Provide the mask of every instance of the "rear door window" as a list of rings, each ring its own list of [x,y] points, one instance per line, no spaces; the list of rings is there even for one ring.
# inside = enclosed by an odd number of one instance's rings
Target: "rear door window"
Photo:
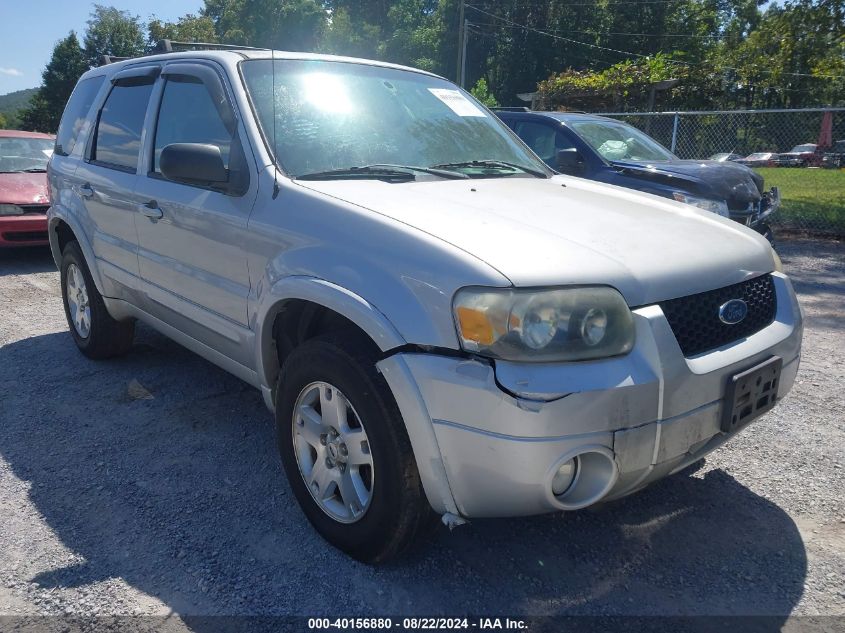
[[[77,141],[78,136],[96,97],[104,80],[104,76],[89,78],[79,82],[73,91],[62,116],[55,143],[55,153],[61,155],[70,155]]]
[[[100,113],[91,158],[95,163],[128,171],[136,171],[141,143],[141,133],[147,108],[153,85],[154,77],[143,77],[130,82],[116,84],[112,89]]]

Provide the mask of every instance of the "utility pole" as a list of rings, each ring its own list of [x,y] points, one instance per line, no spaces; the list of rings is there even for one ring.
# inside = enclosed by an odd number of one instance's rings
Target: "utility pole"
[[[463,83],[463,73],[465,66],[464,61],[466,44],[465,31],[465,0],[460,0],[459,10],[458,33],[457,59],[456,78],[457,81],[462,87]]]
[[[462,34],[461,67],[460,71],[459,84],[461,88],[465,88],[466,78],[467,47],[469,31],[468,29],[469,25],[468,19],[464,19],[462,27]]]

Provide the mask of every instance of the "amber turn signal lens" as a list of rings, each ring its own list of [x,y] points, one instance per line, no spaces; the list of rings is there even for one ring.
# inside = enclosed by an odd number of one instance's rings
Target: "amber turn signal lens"
[[[491,345],[494,340],[494,333],[492,324],[483,312],[465,307],[458,307],[456,311],[462,335],[465,339],[471,340],[483,345]]]

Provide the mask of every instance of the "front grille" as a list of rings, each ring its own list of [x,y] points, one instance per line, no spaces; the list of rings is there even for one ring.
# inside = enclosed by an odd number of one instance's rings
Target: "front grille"
[[[25,214],[46,214],[50,206],[51,205],[20,205]]]
[[[685,356],[693,356],[752,335],[770,324],[774,319],[776,311],[776,295],[771,275],[767,274],[744,282],[718,289],[662,302],[659,304],[662,309]],[[746,317],[737,324],[729,325],[722,322],[719,317],[719,308],[730,299],[743,299],[749,308]]]

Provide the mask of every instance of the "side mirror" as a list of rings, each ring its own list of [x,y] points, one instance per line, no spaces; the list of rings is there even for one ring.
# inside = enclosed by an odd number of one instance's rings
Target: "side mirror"
[[[561,172],[572,175],[577,175],[583,173],[584,169],[584,161],[577,149],[571,149],[559,150],[556,154],[557,169]]]
[[[168,179],[189,184],[216,185],[226,184],[229,180],[229,173],[224,165],[220,149],[217,145],[194,143],[174,143],[164,147],[159,158],[159,166],[162,174]]]

